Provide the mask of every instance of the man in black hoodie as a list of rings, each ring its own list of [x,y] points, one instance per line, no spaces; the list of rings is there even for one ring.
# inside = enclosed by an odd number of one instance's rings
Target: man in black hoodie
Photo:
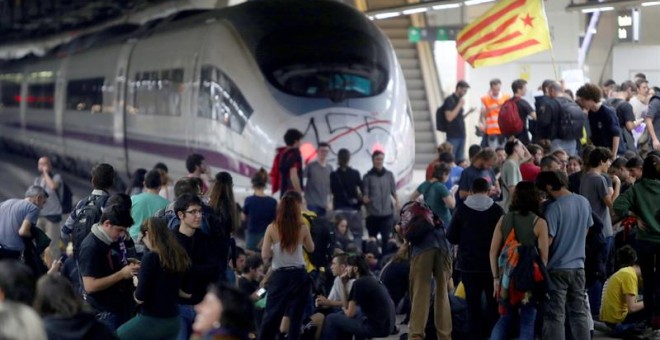
[[[460,246],[458,255],[460,266],[462,282],[464,284],[468,309],[468,324],[470,331],[470,339],[485,339],[490,336],[490,332],[497,319],[497,303],[493,297],[493,287],[490,267],[489,252],[493,233],[498,222],[504,213],[503,209],[488,196],[490,185],[484,178],[478,178],[473,181],[470,194],[466,199],[463,204],[458,207],[450,223],[447,234],[447,238],[451,243]],[[486,301],[486,311],[482,306],[482,293],[485,293]]]
[[[220,254],[217,250],[217,245],[213,237],[199,230],[202,226],[203,204],[196,195],[185,194],[177,198],[173,205],[174,212],[180,221],[178,228],[174,233],[177,239],[187,252],[192,262],[192,266],[189,272],[185,275],[179,299],[179,310],[181,317],[181,327],[179,332],[178,339],[189,339],[192,325],[196,316],[194,306],[202,300],[210,283],[215,282],[220,275],[221,261]]]

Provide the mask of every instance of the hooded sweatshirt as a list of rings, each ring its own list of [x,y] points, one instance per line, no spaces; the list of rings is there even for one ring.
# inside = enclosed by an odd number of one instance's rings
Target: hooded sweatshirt
[[[462,205],[459,206],[453,216],[447,232],[447,239],[453,244],[459,245],[459,250],[458,257],[460,270],[466,272],[490,272],[490,264],[489,253],[493,232],[499,220],[504,214],[503,209],[485,194],[478,194],[468,196]]]
[[[50,316],[44,317],[44,325],[49,339],[65,340],[82,339],[96,339],[100,340],[113,339],[118,339],[105,325],[96,320],[94,315],[86,313],[80,313],[72,317],[67,318],[56,316]]]
[[[616,215],[620,217],[626,216],[629,212],[633,213],[644,221],[648,225],[646,230],[638,230],[636,239],[660,243],[660,204],[657,203],[660,196],[660,180],[644,179],[637,183],[618,197],[614,203],[613,208]]]

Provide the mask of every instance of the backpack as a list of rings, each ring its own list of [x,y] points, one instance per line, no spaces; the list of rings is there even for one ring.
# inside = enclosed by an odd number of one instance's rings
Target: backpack
[[[528,296],[528,292],[532,292],[533,297],[544,294],[548,290],[547,281],[548,274],[540,258],[536,245],[526,245],[518,241],[514,215],[510,215],[512,226],[506,237],[498,258],[498,266],[500,273],[500,290],[496,293],[501,303],[500,310],[502,312],[502,305],[507,305],[514,306],[524,301]],[[542,294],[538,294],[541,287]]]
[[[62,209],[62,213],[65,214],[70,214],[72,211],[74,206],[73,205],[73,194],[71,189],[66,182],[62,182],[62,190],[61,195],[57,198],[59,198]]]
[[[439,131],[443,132],[447,132],[447,130],[449,123],[446,118],[446,116],[444,112],[445,111],[444,107],[445,107],[444,103],[437,109],[436,114],[436,130]]]
[[[281,160],[283,155],[287,148],[285,147],[280,147],[276,149],[276,154],[273,160],[272,166],[269,175],[270,175],[272,191],[273,194],[279,191],[281,183],[281,175],[279,169]]]
[[[574,140],[581,138],[584,125],[586,121],[586,115],[579,106],[579,105],[570,99],[565,97],[558,97],[554,99],[560,104],[559,125],[557,131],[557,138],[567,140]]]
[[[308,254],[309,261],[317,268],[325,268],[331,263],[334,252],[335,237],[334,226],[326,217],[314,217],[309,214],[303,213],[303,217],[307,220],[310,226],[310,233],[315,246],[314,252]]]
[[[400,217],[400,234],[412,245],[416,245],[421,243],[429,233],[439,229],[444,231],[444,225],[442,221],[438,216],[434,214],[430,207],[425,203],[417,201],[412,201],[407,203],[401,208]]]
[[[523,122],[519,114],[519,109],[517,103],[521,99],[517,97],[513,97],[505,102],[501,107],[499,113],[498,122],[502,135],[509,136],[515,135],[521,133],[523,130]]]
[[[100,221],[103,207],[104,207],[106,202],[109,197],[108,195],[90,195],[87,199],[80,204],[75,217],[73,225],[71,226],[72,232],[72,238],[74,253],[77,256],[80,246],[85,238],[91,231],[92,226]]]

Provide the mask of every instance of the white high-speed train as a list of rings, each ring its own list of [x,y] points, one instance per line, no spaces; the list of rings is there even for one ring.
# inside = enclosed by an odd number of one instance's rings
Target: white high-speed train
[[[83,38],[55,50],[47,56],[0,64],[0,138],[6,147],[33,155],[50,154],[64,167],[85,175],[95,162],[108,162],[127,174],[138,168],[150,168],[157,162],[167,163],[174,177],[185,174],[185,157],[192,152],[202,153],[214,172],[222,169],[232,173],[236,186],[248,188],[251,175],[261,167],[269,169],[277,147],[283,145],[283,134],[290,127],[305,132],[301,151],[306,161],[313,159],[317,143],[324,140],[331,145],[331,162],[339,149],[346,148],[352,152],[351,164],[363,173],[371,167],[370,154],[377,149],[385,152],[387,168],[394,172],[399,187],[411,180],[414,157],[413,121],[403,75],[390,42],[378,28],[359,11],[334,1],[255,1],[221,10],[185,12],[132,29],[115,29],[113,33]]]

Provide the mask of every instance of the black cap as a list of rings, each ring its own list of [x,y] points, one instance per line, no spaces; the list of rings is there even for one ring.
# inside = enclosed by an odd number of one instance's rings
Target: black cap
[[[461,87],[459,88],[470,88],[470,86],[466,81],[462,80],[458,81],[458,82],[456,86],[457,88]]]

